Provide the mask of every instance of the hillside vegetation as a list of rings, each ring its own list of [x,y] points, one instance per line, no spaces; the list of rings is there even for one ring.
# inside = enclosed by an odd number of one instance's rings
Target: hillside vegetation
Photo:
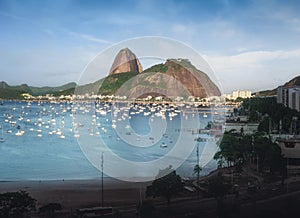
[[[47,87],[49,86],[43,87],[37,87],[29,86],[26,84],[24,84],[16,86],[11,86],[7,84],[8,83],[2,81],[1,83],[0,81],[0,98],[5,99],[23,99],[22,94],[27,93],[33,96],[36,96],[50,94],[59,95],[63,94],[66,95],[74,93],[74,90],[76,86],[76,83],[69,83],[61,86],[55,87]]]

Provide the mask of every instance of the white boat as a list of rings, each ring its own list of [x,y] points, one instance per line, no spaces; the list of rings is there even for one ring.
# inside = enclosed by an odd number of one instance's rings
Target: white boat
[[[19,132],[15,133],[15,135],[20,137],[21,136],[24,134],[24,131],[17,131]]]
[[[167,148],[167,144],[164,143],[164,142],[159,146],[162,148]]]

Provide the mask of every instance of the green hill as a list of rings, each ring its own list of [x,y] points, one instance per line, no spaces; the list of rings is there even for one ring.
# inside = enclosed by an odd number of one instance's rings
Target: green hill
[[[284,87],[299,86],[300,86],[300,76],[298,76],[294,78],[288,82],[283,85]]]
[[[153,66],[151,67],[150,67],[142,72],[145,72],[143,73],[152,72],[157,72],[164,73],[168,70],[168,66],[167,68],[164,64],[158,64]]]
[[[135,72],[127,72],[125,73],[113,74],[106,77],[103,81],[100,88],[99,89],[99,94],[106,95],[110,95],[116,93],[116,92],[125,82],[134,77],[139,73]]]
[[[0,88],[0,98],[3,99],[20,99],[24,98],[22,96],[22,94],[25,93],[19,90],[11,89],[6,89]]]
[[[53,95],[54,96],[59,97],[57,96],[65,95],[65,96],[74,94],[75,90],[75,86],[74,88],[70,88],[65,90],[63,90],[56,92],[52,93]]]
[[[64,91],[67,90],[74,89],[76,87],[76,83],[72,82],[73,83],[68,83],[64,85],[56,87],[47,87],[49,86],[41,87],[30,87],[31,93],[29,93],[35,96],[49,94],[51,94]]]
[[[260,95],[262,97],[273,96],[277,94],[277,88],[272,90],[267,90],[261,91],[254,93],[255,95],[259,97]]]
[[[277,95],[277,88],[276,88],[272,90],[267,90],[261,91],[254,93],[256,96],[272,96]],[[283,87],[289,87],[296,86],[300,86],[300,76],[298,76],[294,78],[284,84]]]
[[[26,84],[19,85],[15,86],[11,86],[6,83],[6,82],[2,81],[1,83],[0,81],[0,98],[5,99],[22,99],[22,94],[27,93],[31,95],[36,96],[50,94],[54,94],[58,95],[60,93],[64,93],[65,95],[74,93],[74,90],[76,86],[76,83],[69,83],[61,86],[55,87],[35,87],[29,86]]]
[[[28,85],[27,84],[23,84],[18,86],[10,86],[5,82],[1,81],[3,82],[0,82],[0,98],[3,99],[22,99],[22,98],[21,94],[26,93],[30,93],[31,91]]]
[[[118,89],[127,81],[134,77],[139,73],[135,72],[127,72],[125,73],[121,73],[108,75],[108,76],[93,83],[77,86],[75,90],[75,94],[79,95],[90,94],[111,95],[115,94]]]

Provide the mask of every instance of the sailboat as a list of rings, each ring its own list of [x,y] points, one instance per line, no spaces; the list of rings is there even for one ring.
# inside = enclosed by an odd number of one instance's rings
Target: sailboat
[[[164,142],[159,146],[162,148],[167,148],[167,144],[164,143]]]
[[[0,142],[5,142],[5,139],[3,137],[3,126],[1,126],[2,132],[2,134],[0,138]]]

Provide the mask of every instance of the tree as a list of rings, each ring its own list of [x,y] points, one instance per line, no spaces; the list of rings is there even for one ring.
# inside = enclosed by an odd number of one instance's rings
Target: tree
[[[172,169],[172,166],[170,166],[163,170],[159,170],[159,172],[155,179],[150,186],[147,187],[146,194],[147,197],[153,197],[153,198],[161,196],[165,197],[167,200],[168,205],[170,204],[171,200],[171,198],[177,195],[183,189],[183,185],[180,176],[176,174],[176,171]]]
[[[260,120],[260,116],[258,115],[260,115],[258,111],[250,110],[249,115],[249,121],[252,122],[259,122]]]
[[[219,160],[223,160],[227,163],[228,167],[232,166],[236,166],[237,164],[241,164],[244,160],[244,155],[245,147],[240,142],[241,137],[237,138],[232,132],[226,132],[223,137],[219,147],[219,151],[215,154],[214,159]]]
[[[283,104],[279,104],[276,102],[276,98],[272,97],[265,98],[253,98],[244,100],[243,105],[242,103],[243,108],[250,108],[249,115],[249,121],[263,121],[259,128],[264,131],[268,132],[269,128],[269,120],[265,116],[267,113],[269,117],[272,125],[272,126],[276,128],[284,133],[288,133],[290,129],[292,120],[293,117],[297,117],[298,121],[300,118],[300,113],[297,111],[284,106]],[[299,132],[300,127],[298,124],[296,127],[296,132]],[[265,119],[262,120],[260,119],[265,117]]]
[[[254,135],[254,151],[257,156],[258,160],[257,159],[258,163],[259,171],[262,172],[264,168],[268,168],[269,169],[271,173],[273,173],[277,171],[281,171],[282,165],[282,159],[281,150],[279,146],[275,143],[273,143],[271,139],[262,135]]]
[[[200,192],[199,187],[200,189],[199,185],[199,181],[200,173],[202,170],[202,168],[198,165],[200,164],[197,164],[194,166],[193,173],[197,175],[197,187],[198,185],[197,190],[197,196],[199,200],[199,190]]]
[[[272,120],[269,116],[265,116],[259,124],[258,129],[258,131],[263,132],[267,132],[265,133],[271,134],[271,128],[270,128],[272,125]]]
[[[215,154],[214,159],[218,160],[219,163],[225,161],[229,167],[234,165],[236,169],[241,169],[242,165],[247,161],[248,161],[252,158],[255,158],[259,171],[262,172],[264,168],[268,168],[271,173],[282,171],[282,161],[281,151],[280,147],[269,138],[260,132],[256,133],[252,135],[248,135],[238,136],[231,132],[225,132],[225,133],[219,147],[219,151]]]
[[[196,174],[198,176],[199,176],[201,171],[202,171],[202,167],[199,166],[199,164],[197,164],[194,166],[193,173]]]
[[[35,210],[35,208],[36,200],[31,197],[27,192],[23,191],[18,191],[20,192],[9,192],[1,194],[0,195],[0,217],[11,218],[18,218],[27,217],[28,213],[31,211]]]

